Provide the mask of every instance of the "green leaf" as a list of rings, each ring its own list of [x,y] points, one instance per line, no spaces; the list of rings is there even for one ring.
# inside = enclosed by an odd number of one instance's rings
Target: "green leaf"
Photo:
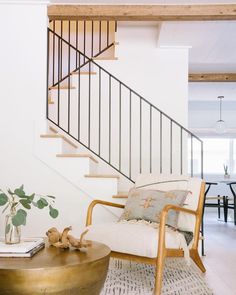
[[[12,219],[12,224],[15,226],[25,225],[26,223],[26,217],[27,213],[22,209],[19,209],[16,214]]]
[[[19,189],[24,190],[24,185],[22,184]]]
[[[35,193],[31,194],[33,195],[28,196],[28,199],[32,201],[33,201],[34,197],[35,197]]]
[[[21,209],[20,209],[16,212],[24,215],[25,215],[25,218],[27,216],[27,212],[25,210]]]
[[[11,228],[10,224],[7,224],[5,229],[5,233],[8,234],[10,230],[10,226]]]
[[[49,198],[55,199],[55,196],[47,195],[45,196]]]
[[[45,207],[48,206],[48,201],[44,198],[40,198],[40,199],[43,203]]]
[[[59,211],[58,210],[54,208],[50,205],[49,208],[50,209],[49,213],[52,218],[57,218],[59,214]]]
[[[45,207],[44,203],[40,198],[37,202],[37,206],[39,209],[43,209]]]
[[[25,199],[21,199],[19,202],[21,203],[23,207],[27,209],[31,209],[30,203],[32,202]]]
[[[5,193],[1,193],[0,196],[0,206],[1,206],[5,205],[8,201],[8,198],[6,194]]]
[[[25,198],[26,197],[25,194],[24,190],[22,189],[22,185],[21,187],[14,190],[14,195],[15,193],[18,197],[22,198]]]

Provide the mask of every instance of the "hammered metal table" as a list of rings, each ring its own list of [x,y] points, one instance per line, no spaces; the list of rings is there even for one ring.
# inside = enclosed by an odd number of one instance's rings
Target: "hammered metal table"
[[[0,258],[0,294],[8,295],[31,295],[36,294],[71,295],[98,295],[102,288],[107,274],[110,255],[110,250],[107,246],[93,241],[91,247],[88,248],[87,252],[82,252],[75,250],[63,250],[47,245],[44,249],[40,251],[31,258]]]

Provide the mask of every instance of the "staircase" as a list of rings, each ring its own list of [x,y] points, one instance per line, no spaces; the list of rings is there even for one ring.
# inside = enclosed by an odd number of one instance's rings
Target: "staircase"
[[[116,21],[52,21],[48,30],[48,82],[47,115],[49,126],[45,134],[41,134],[38,152],[44,161],[77,186],[93,197],[98,197],[109,201],[111,196],[121,194],[118,190],[127,191],[139,173],[167,173],[182,174],[188,172],[193,176],[195,172],[194,163],[195,149],[200,156],[201,177],[203,173],[202,164],[202,141],[188,130],[148,101],[133,89],[124,83],[100,65],[98,60],[109,60],[116,63],[115,48],[119,46],[115,40]],[[189,158],[188,165],[185,158],[188,152]]]

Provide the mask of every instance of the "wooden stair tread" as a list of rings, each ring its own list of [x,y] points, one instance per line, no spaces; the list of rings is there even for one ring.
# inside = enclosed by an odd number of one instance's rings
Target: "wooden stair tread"
[[[118,60],[118,57],[111,57],[113,58],[109,57],[98,57],[100,56],[92,58],[94,60]]]
[[[119,179],[119,175],[112,175],[98,174],[85,174],[87,175],[83,175],[87,178],[114,178]]]
[[[54,127],[50,126],[49,125],[49,130],[55,133],[56,135],[58,132]]]
[[[119,198],[123,199],[124,198],[128,198],[128,193],[127,195],[123,194],[125,195],[113,195],[112,198]]]
[[[124,191],[119,191],[117,194],[112,196],[112,198],[127,198],[128,197],[128,193],[130,192]]]
[[[76,87],[72,86],[69,87],[68,85],[63,85],[59,87],[59,89],[66,89],[64,90],[69,89],[76,89]],[[50,90],[57,90],[58,89],[58,86],[53,86],[48,89]]]
[[[41,134],[40,137],[43,138],[62,138],[62,136],[58,134]]]
[[[88,154],[57,154],[56,157],[67,158],[89,158],[96,163],[98,163],[98,162],[92,155]]]
[[[88,74],[92,75],[96,75],[98,73],[96,72],[80,72],[80,75],[90,75]],[[70,74],[74,75],[78,75],[79,73],[79,71],[75,71],[77,72],[73,72]]]
[[[61,138],[69,144],[75,148],[78,148],[78,146],[68,139],[63,135],[59,134],[41,134],[40,137],[43,138]]]

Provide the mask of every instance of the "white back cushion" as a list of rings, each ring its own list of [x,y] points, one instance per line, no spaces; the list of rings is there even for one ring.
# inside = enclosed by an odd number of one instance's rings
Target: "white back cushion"
[[[198,178],[192,178],[187,175],[175,176],[176,175],[153,174],[143,175],[145,174],[140,174],[137,179],[135,185],[136,188],[160,190],[165,191],[180,189],[181,190],[185,190],[189,191],[188,195],[187,195],[184,207],[189,209],[196,210],[198,206],[199,199],[202,179]],[[178,229],[186,231],[194,231],[195,221],[195,216],[180,212],[178,220]]]

